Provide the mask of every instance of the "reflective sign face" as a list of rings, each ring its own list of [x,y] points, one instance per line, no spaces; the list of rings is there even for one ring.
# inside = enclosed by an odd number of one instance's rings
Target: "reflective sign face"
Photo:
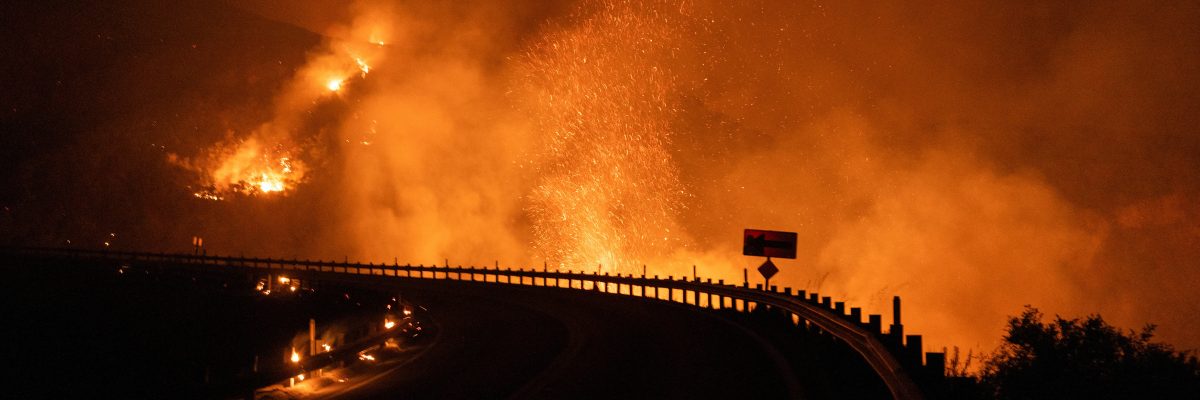
[[[772,231],[766,230],[746,229],[744,232],[744,238],[743,255],[793,259],[796,258],[796,249],[797,233],[793,232]]]

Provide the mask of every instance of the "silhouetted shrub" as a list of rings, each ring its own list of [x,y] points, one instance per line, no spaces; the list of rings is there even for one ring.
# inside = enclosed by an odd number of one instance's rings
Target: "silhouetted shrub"
[[[1100,316],[1094,315],[1082,320],[1057,317],[1051,322],[1043,323],[1041,313],[1035,308],[1027,306],[1021,316],[1010,318],[1003,344],[984,364],[981,374],[982,381],[995,396],[1002,399],[1079,398],[1099,399],[1140,398],[1200,399],[1200,367],[1195,356],[1187,352],[1179,352],[1167,344],[1150,342],[1155,326],[1149,325],[1137,334],[1130,330],[1127,334],[1105,323]]]

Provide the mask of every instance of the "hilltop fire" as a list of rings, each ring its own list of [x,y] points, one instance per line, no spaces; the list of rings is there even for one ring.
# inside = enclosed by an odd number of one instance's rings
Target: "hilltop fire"
[[[232,194],[247,196],[274,195],[285,195],[303,184],[307,178],[307,165],[299,156],[321,153],[298,145],[298,131],[302,131],[308,117],[315,107],[338,98],[326,94],[341,94],[351,82],[349,77],[357,76],[357,80],[366,79],[372,68],[369,60],[383,57],[378,46],[344,40],[337,40],[328,44],[326,52],[315,53],[276,99],[276,113],[270,121],[263,124],[246,136],[240,138],[231,133],[225,142],[219,143],[194,158],[185,158],[172,153],[168,157],[170,162],[200,175],[199,184],[200,189],[192,195],[198,199],[220,201]]]
[[[1198,280],[1194,260],[1200,185],[1195,166],[1195,79],[1184,79],[1195,53],[1189,11],[1121,5],[1083,7],[994,5],[997,14],[958,4],[905,3],[891,8],[839,2],[814,9],[806,3],[590,0],[534,11],[467,3],[355,2],[355,6],[305,4],[325,21],[303,26],[313,35],[293,47],[255,108],[197,116],[223,122],[206,140],[171,159],[188,172],[184,204],[204,211],[197,220],[230,250],[420,262],[424,260],[478,261],[604,273],[688,276],[739,281],[758,264],[739,256],[739,231],[758,226],[799,232],[796,262],[780,266],[779,286],[820,290],[876,312],[886,312],[890,295],[901,295],[929,313],[914,317],[937,340],[990,344],[1003,317],[1030,303],[1068,314],[1105,313],[1126,326],[1162,321],[1164,337],[1176,340],[1200,329],[1187,283]],[[229,72],[235,89],[259,70]],[[914,25],[912,16],[933,12],[946,17]],[[285,21],[294,14],[282,11],[270,17]],[[1014,35],[1015,21],[1032,27]]]

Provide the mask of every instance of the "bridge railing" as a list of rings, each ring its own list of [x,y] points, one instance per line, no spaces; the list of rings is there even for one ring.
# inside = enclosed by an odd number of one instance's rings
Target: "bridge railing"
[[[881,315],[869,315],[865,322],[860,308],[845,309],[845,304],[814,292],[756,285],[752,289],[746,281],[739,286],[717,280],[669,276],[665,277],[624,274],[611,275],[607,273],[501,268],[497,265],[483,268],[442,265],[385,264],[289,259],[50,248],[0,248],[0,252],[20,256],[88,261],[100,260],[123,264],[151,264],[161,266],[184,266],[196,268],[230,268],[260,270],[271,275],[288,273],[297,278],[314,278],[312,273],[380,276],[399,279],[422,279],[505,284],[584,290],[669,301],[703,308],[748,310],[764,306],[787,311],[797,323],[814,327],[839,339],[855,350],[882,379],[895,399],[918,399],[923,397],[910,372],[925,378],[940,378],[944,369],[944,353],[923,353],[921,335],[903,335],[903,326],[898,321],[884,334]]]

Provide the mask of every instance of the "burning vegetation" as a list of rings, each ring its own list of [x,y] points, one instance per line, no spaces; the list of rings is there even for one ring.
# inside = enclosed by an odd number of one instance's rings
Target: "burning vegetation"
[[[305,156],[314,157],[318,152],[299,146],[305,139],[303,132],[315,109],[328,102],[339,101],[338,97],[350,86],[366,79],[372,70],[371,63],[382,57],[382,40],[378,38],[378,29],[373,29],[370,38],[329,39],[323,48],[312,53],[307,62],[295,75],[275,101],[274,116],[247,135],[228,133],[225,141],[216,144],[190,159],[171,153],[167,160],[198,175],[198,190],[192,194],[198,199],[219,201],[232,194],[248,196],[287,195],[305,182],[308,165],[301,157]],[[360,32],[362,28],[351,28],[349,32]]]
[[[1101,312],[1120,327],[1159,322],[1161,337],[1189,349],[1200,345],[1195,259],[1200,258],[1200,144],[1193,127],[1200,126],[1199,31],[1191,28],[1200,15],[1194,2],[1169,2],[1153,7],[1129,1],[1039,5],[918,1],[889,6],[855,3],[582,0],[578,1],[354,2],[353,6],[312,1],[195,2],[168,5],[124,0],[69,12],[16,4],[9,25],[40,34],[51,45],[14,36],[12,65],[0,152],[6,189],[0,199],[0,238],[12,243],[171,250],[200,235],[211,252],[473,264],[546,265],[550,268],[630,273],[646,265],[650,275],[699,275],[733,282],[758,262],[738,256],[740,230],[749,227],[798,231],[797,261],[782,263],[775,284],[829,293],[870,310],[883,310],[893,294],[910,300],[932,348],[957,343],[980,351],[994,346],[1006,314],[1026,303],[1069,316]]]

